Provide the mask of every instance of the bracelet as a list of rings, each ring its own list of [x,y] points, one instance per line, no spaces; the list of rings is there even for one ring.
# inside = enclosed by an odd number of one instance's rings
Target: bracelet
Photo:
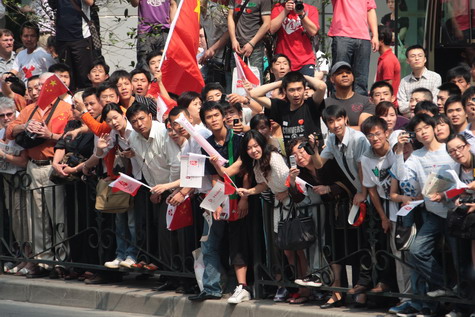
[[[252,48],[256,48],[255,47],[249,40],[248,44],[251,45]]]
[[[306,17],[307,13],[305,12],[301,15],[299,15],[300,20],[302,20]]]
[[[250,98],[246,97],[245,97],[247,101],[244,103],[242,104],[246,105],[249,105],[250,103]]]
[[[51,134],[50,139],[54,140],[54,133],[51,132]]]

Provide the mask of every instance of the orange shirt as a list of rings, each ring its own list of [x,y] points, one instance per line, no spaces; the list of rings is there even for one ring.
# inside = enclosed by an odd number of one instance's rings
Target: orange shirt
[[[52,133],[59,134],[63,134],[67,122],[73,118],[71,110],[71,105],[61,100],[58,104],[47,126]],[[25,150],[30,158],[36,160],[41,160],[52,159],[54,155],[54,147],[56,143],[56,140],[47,139],[44,143],[33,148],[27,149]],[[12,131],[15,126],[25,124],[28,120],[31,114],[35,108],[37,104],[30,104],[22,110],[17,118],[9,124],[6,130],[6,138],[12,140],[13,140]],[[52,103],[44,112],[39,109],[35,112],[32,118],[37,121],[42,122],[46,120],[52,108]]]
[[[17,111],[19,111],[19,112],[24,109],[27,105],[27,101],[26,101],[25,97],[22,96],[18,94],[14,93],[14,98],[13,98]]]

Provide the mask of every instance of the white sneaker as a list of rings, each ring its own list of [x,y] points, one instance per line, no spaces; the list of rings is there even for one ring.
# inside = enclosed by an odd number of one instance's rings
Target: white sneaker
[[[251,295],[249,291],[246,290],[243,286],[244,285],[238,285],[235,289],[235,290],[232,296],[228,299],[228,303],[231,304],[238,304],[244,301],[247,301],[251,299]]]
[[[132,258],[128,256],[127,256],[126,260],[122,261],[121,261],[119,265],[122,267],[131,268],[132,265],[137,263],[136,262],[133,258]]]
[[[445,315],[445,317],[461,317],[464,315],[460,312],[458,312],[454,310]]]
[[[112,261],[106,262],[105,262],[104,266],[108,268],[112,268],[114,269],[119,268],[119,266],[122,261],[122,259],[117,258]]]

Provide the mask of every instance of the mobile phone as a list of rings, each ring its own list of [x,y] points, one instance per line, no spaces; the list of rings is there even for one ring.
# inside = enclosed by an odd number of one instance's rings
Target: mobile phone
[[[240,123],[240,119],[236,118],[237,119],[233,119],[233,124],[234,126],[239,124]]]
[[[290,155],[289,157],[290,167],[293,168],[297,168],[297,165],[296,160],[294,155]]]

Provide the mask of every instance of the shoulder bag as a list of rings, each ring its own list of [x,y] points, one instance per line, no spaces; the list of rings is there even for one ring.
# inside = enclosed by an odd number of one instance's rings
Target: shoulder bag
[[[46,139],[38,137],[37,134],[25,130],[17,134],[15,138],[15,142],[20,146],[26,149],[32,148],[42,144],[46,141]],[[45,122],[45,125],[48,125],[49,122],[60,100],[61,99],[57,98]],[[34,114],[37,110],[39,106],[36,106],[28,118],[28,122],[31,120]]]

